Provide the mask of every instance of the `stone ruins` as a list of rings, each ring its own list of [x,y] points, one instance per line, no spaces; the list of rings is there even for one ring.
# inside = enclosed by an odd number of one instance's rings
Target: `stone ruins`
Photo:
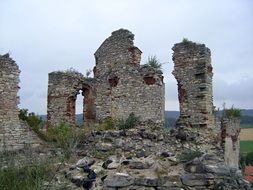
[[[74,71],[67,72],[53,72],[49,74],[48,95],[48,106],[47,117],[49,126],[55,125],[62,121],[67,122],[75,126],[75,121],[76,115],[75,110],[77,93],[78,94],[81,89],[82,90],[82,94],[85,98],[84,99],[84,111],[85,121],[91,121],[95,120],[95,116],[94,97],[93,93],[94,93],[92,81],[84,78],[82,74]]]
[[[0,151],[7,150],[13,150],[25,148],[23,147],[28,144],[34,147],[39,145],[40,141],[30,128],[20,121],[18,117],[19,111],[17,106],[19,102],[19,98],[17,95],[19,88],[19,77],[20,71],[17,64],[9,57],[9,53],[2,56],[0,54],[0,114]]]
[[[211,63],[211,54],[210,49],[203,44],[197,44],[193,42],[185,40],[183,42],[175,44],[172,49],[174,52],[173,56],[174,66],[174,71],[172,72],[178,83],[178,97],[180,105],[180,116],[176,123],[176,127],[180,128],[184,127],[191,128],[210,128],[215,130],[217,124],[215,123],[213,102],[212,83],[213,69]],[[221,136],[221,145],[223,149],[225,162],[231,167],[239,168],[239,144],[240,122],[238,119],[233,119],[223,119],[219,128],[218,136]],[[210,130],[205,132],[210,133]]]
[[[180,116],[177,125],[184,125],[194,127],[214,127],[214,112],[212,92],[212,75],[213,77],[211,62],[211,53],[209,49],[203,44],[198,44],[188,41],[176,44],[175,44],[173,48],[174,54],[173,53],[174,69],[173,73],[178,83],[178,97],[180,105]]]
[[[168,132],[162,127],[164,123],[165,99],[165,87],[162,73],[148,65],[140,65],[141,51],[133,44],[134,36],[129,30],[120,29],[112,33],[110,37],[105,40],[95,53],[96,64],[93,70],[94,78],[85,77],[80,73],[73,70],[62,72],[58,71],[49,73],[47,116],[48,127],[54,126],[64,121],[76,126],[76,100],[79,93],[83,95],[83,106],[84,122],[91,123],[98,123],[107,117],[125,119],[132,113],[140,117],[141,121],[137,127],[129,130],[95,130],[87,134],[80,145],[79,149],[75,149],[79,156],[85,156],[74,165],[63,164],[67,167],[58,171],[47,187],[53,189],[65,189],[67,183],[70,189],[80,189],[81,185],[85,189],[136,190],[149,189],[147,190],[162,189],[180,190],[185,189],[224,189],[240,189],[251,190],[250,184],[242,178],[242,173],[238,170],[239,156],[239,140],[240,124],[238,119],[232,118],[223,118],[220,123],[215,121],[212,91],[212,70],[210,50],[203,44],[197,44],[186,40],[173,46],[173,52],[174,69],[173,73],[178,83],[178,97],[180,105],[180,115],[175,127]],[[20,121],[18,117],[18,106],[19,75],[20,71],[16,63],[7,54],[0,57],[0,151],[23,149],[26,145],[39,146],[41,141],[26,124]]]
[[[165,92],[162,73],[157,71],[149,65],[140,65],[141,56],[141,52],[138,48],[134,46],[134,35],[128,30],[121,29],[112,33],[110,37],[105,40],[95,53],[96,65],[93,70],[94,74],[94,78],[85,78],[82,74],[75,72],[55,72],[49,73],[48,96],[48,121],[49,125],[54,125],[61,121],[66,121],[75,124],[75,103],[77,95],[81,90],[84,97],[83,112],[85,122],[99,122],[107,117],[116,118],[121,118],[125,119],[132,111],[136,116],[140,116],[142,121],[148,120],[152,120],[158,123],[164,123],[165,98]]]
[[[240,132],[240,119],[234,118],[226,118],[221,121],[221,145],[223,149],[224,153],[224,158],[227,165],[231,167],[238,168],[239,168],[239,164],[240,142],[239,136]]]
[[[160,73],[148,65],[140,65],[141,55],[141,51],[133,44],[134,35],[127,30],[120,29],[120,30],[113,32],[111,36],[105,40],[95,53],[96,65],[93,70],[94,74],[94,78],[86,78],[81,74],[75,71],[59,72],[53,72],[49,74],[48,97],[48,121],[50,125],[54,125],[61,121],[67,121],[75,126],[75,103],[77,94],[81,91],[84,98],[84,105],[83,110],[84,116],[86,122],[98,122],[109,116],[113,118],[125,118],[132,112],[141,117],[143,121],[151,120],[157,123],[164,121],[164,86],[162,73]],[[178,83],[178,97],[180,105],[180,116],[176,124],[178,128],[177,136],[183,139],[189,140],[195,136],[187,133],[192,128],[201,128],[208,134],[212,133],[215,128],[215,124],[212,87],[212,78],[211,51],[203,44],[199,44],[186,40],[182,42],[174,45],[173,50],[174,71],[172,72]],[[238,168],[239,156],[239,144],[238,137],[239,133],[237,129],[239,125],[236,125],[236,131],[233,130],[235,122],[228,125],[223,122],[221,132],[221,144],[223,148],[225,161],[229,166]],[[209,137],[207,137],[208,142],[213,140]],[[204,130],[209,127],[210,130]]]

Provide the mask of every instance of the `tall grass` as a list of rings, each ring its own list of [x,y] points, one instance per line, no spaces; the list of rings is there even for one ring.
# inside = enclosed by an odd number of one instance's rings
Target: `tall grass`
[[[50,173],[47,167],[44,163],[34,163],[30,165],[16,166],[9,166],[5,168],[6,169],[0,171],[0,189],[3,190],[29,190],[34,189],[38,190],[43,189],[43,181],[47,178]]]
[[[71,155],[75,152],[76,148],[80,147],[85,139],[85,130],[83,129],[77,128],[72,126],[67,123],[66,123],[63,122],[58,125],[54,127],[49,128],[46,135],[49,141],[51,141],[59,148],[61,148],[66,159],[69,159]]]
[[[24,155],[23,159],[17,152],[7,152],[5,151],[0,153],[0,189],[3,190],[39,190],[44,189],[44,182],[49,180],[53,173],[53,165],[49,159],[43,161],[33,156]]]
[[[126,120],[120,119],[118,123],[118,129],[122,130],[126,129],[130,129],[136,127],[140,122],[140,117],[136,116],[135,115],[134,113],[130,113],[130,114]]]
[[[237,108],[235,108],[232,104],[232,107],[228,109],[225,107],[225,103],[224,102],[223,108],[222,117],[229,118],[236,118],[240,119],[242,115],[241,113],[241,109]]]
[[[84,129],[75,128],[65,123],[61,123],[60,125],[48,129],[47,133],[45,133],[38,128],[34,126],[38,123],[34,122],[34,125],[30,125],[36,133],[41,133],[45,139],[46,138],[50,147],[58,147],[57,152],[52,154],[41,156],[33,149],[31,149],[28,144],[28,147],[21,151],[6,151],[0,152],[0,190],[37,190],[46,189],[48,188],[44,185],[46,181],[49,185],[53,182],[52,180],[57,171],[63,165],[61,164],[57,166],[55,163],[62,163],[66,160],[68,160],[73,157],[75,152],[76,148],[81,145],[85,138]],[[33,117],[29,117],[33,119],[30,121],[37,121]]]
[[[128,117],[125,119],[113,119],[110,117],[105,118],[99,125],[100,126],[97,126],[96,130],[100,131],[117,130],[125,130],[129,129],[134,128],[140,123],[140,117],[136,116],[134,113],[130,113]]]
[[[158,60],[156,56],[151,56],[147,58],[149,59],[148,60],[146,64],[150,66],[156,70],[158,72],[162,72],[162,65]]]
[[[181,162],[187,162],[192,160],[197,157],[199,157],[204,154],[201,152],[202,151],[189,149],[184,151],[180,154],[178,156],[177,154],[177,159]]]

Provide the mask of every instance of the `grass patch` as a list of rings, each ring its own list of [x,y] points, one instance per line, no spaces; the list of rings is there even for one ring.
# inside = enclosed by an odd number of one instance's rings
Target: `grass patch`
[[[243,153],[248,153],[253,151],[253,141],[240,141],[240,152]]]
[[[225,102],[223,105],[222,118],[228,118],[230,119],[235,118],[240,119],[242,115],[241,111],[242,113],[241,109],[237,108],[235,108],[232,104],[232,107],[228,109],[227,107],[226,109]]]
[[[136,116],[135,115],[134,113],[130,113],[128,117],[125,119],[114,119],[110,117],[105,118],[96,128],[97,131],[101,131],[116,130],[125,130],[133,128],[137,126],[140,122],[140,117]]]
[[[183,38],[182,41],[182,43],[187,44],[192,42],[186,38]]]
[[[130,129],[135,127],[139,124],[140,120],[140,117],[135,116],[135,114],[134,113],[130,113],[130,114],[126,120],[121,119],[121,121],[120,119],[117,126],[119,130],[121,130]]]
[[[156,56],[151,56],[147,58],[149,59],[148,60],[146,64],[150,66],[156,70],[158,72],[162,72],[162,65],[158,60]]]
[[[198,150],[194,150],[188,149],[190,150],[186,150],[181,153],[182,154],[177,155],[177,159],[181,162],[187,162],[193,160],[195,158],[200,157],[203,153]]]
[[[25,190],[34,189],[36,190],[43,189],[43,184],[44,180],[46,180],[50,174],[50,168],[45,163],[41,163],[37,162],[38,163],[27,164],[23,166],[9,166],[6,168],[0,171],[0,189],[5,190],[11,190],[9,189],[16,190],[21,190],[19,189]]]
[[[115,123],[117,122],[110,117],[108,117],[106,118],[100,123],[96,129],[99,131],[106,131],[115,129]]]
[[[92,151],[92,155],[94,158],[106,160],[107,159],[116,152],[113,151],[115,150],[106,151],[108,152],[99,151],[95,149]]]
[[[67,123],[66,123],[63,122],[58,125],[57,126],[48,128],[47,133],[47,137],[50,141],[55,142],[55,145],[60,148],[62,148],[64,154],[66,159],[69,159],[72,154],[74,153],[75,149],[81,146],[82,145],[85,138],[85,130],[83,129],[77,128],[72,126]]]
[[[52,178],[55,173],[55,166],[53,163],[57,161],[52,158],[46,158],[42,160],[37,157],[39,156],[31,155],[30,149],[28,152],[24,153],[17,152],[7,151],[0,152],[0,189],[3,190],[31,190],[29,189],[38,190],[45,189],[44,182],[48,182],[52,181]]]

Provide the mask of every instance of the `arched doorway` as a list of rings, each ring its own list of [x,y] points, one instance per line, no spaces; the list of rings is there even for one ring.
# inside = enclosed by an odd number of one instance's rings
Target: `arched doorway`
[[[76,89],[76,93],[72,96],[68,97],[67,104],[67,114],[70,119],[70,123],[76,126],[83,127],[85,123],[86,124],[94,123],[96,120],[96,116],[95,107],[94,102],[95,104],[95,99],[93,90],[91,86],[87,84],[83,84],[81,88]],[[82,116],[80,115],[76,115],[80,113],[80,109],[82,109]],[[82,95],[80,98],[80,94]],[[82,121],[79,120],[82,119]]]

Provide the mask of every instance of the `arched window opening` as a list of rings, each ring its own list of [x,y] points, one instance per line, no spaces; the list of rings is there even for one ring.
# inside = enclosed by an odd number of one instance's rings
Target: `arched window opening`
[[[79,90],[76,96],[75,109],[76,119],[75,117],[76,123],[76,124],[78,127],[82,127],[83,125],[84,120],[83,111],[84,107],[83,102],[84,102],[84,98],[82,94],[83,94],[82,90]]]

